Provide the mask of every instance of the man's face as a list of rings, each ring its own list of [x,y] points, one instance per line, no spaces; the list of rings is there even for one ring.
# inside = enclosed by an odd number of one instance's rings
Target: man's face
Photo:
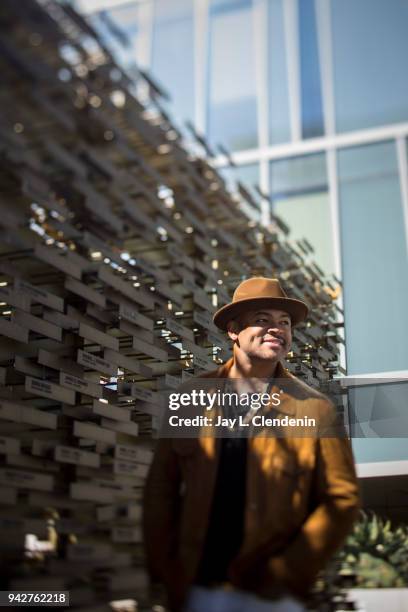
[[[252,310],[245,313],[235,320],[228,323],[228,333],[231,339],[237,342],[239,348],[247,354],[250,359],[258,359],[276,361],[285,358],[290,349],[292,340],[291,325],[291,319],[287,312],[279,310],[262,308],[262,309]]]

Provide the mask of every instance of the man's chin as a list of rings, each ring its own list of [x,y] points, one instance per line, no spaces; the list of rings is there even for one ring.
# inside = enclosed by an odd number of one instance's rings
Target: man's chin
[[[263,350],[262,352],[266,355],[270,357],[276,358],[280,358],[282,357],[284,352],[282,346],[277,346],[263,345]]]
[[[280,351],[276,351],[268,349],[267,351],[258,353],[256,356],[257,359],[264,361],[278,361],[283,358],[283,356]]]

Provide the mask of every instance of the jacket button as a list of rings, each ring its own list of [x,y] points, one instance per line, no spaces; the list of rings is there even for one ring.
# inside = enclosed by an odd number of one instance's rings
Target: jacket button
[[[258,506],[258,504],[254,502],[250,503],[250,509],[253,510],[257,510]]]

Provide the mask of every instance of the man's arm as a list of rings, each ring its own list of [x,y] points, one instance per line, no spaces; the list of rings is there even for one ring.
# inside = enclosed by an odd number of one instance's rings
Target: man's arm
[[[143,531],[147,566],[152,582],[163,582],[165,578],[165,573],[168,568],[177,529],[181,477],[176,456],[172,448],[172,439],[160,439],[157,444],[152,464],[149,471],[144,491],[143,516]]]
[[[340,428],[339,435],[335,437],[320,437],[317,441],[317,452],[315,474],[315,493],[317,505],[306,520],[297,536],[281,555],[273,557],[269,560],[267,569],[269,576],[279,583],[287,584],[290,589],[301,596],[306,594],[318,573],[344,541],[358,515],[359,505],[358,485],[351,445],[345,433],[344,428]],[[334,407],[327,401],[323,401],[321,407],[321,416],[322,430],[337,420]]]

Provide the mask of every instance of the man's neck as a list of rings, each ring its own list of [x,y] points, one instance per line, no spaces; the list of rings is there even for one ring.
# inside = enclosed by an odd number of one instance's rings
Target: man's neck
[[[275,377],[277,366],[280,361],[251,360],[246,356],[244,357],[239,355],[235,352],[233,363],[228,373],[228,378],[257,378],[261,379],[264,378],[269,379]]]

